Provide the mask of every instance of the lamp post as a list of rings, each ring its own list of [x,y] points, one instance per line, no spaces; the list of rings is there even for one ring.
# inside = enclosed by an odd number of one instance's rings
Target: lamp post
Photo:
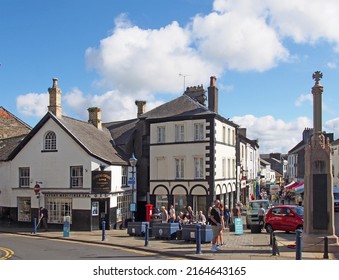
[[[129,160],[130,164],[132,167],[132,178],[130,178],[130,180],[132,184],[132,201],[130,205],[130,210],[132,213],[132,222],[136,221],[135,220],[136,204],[135,187],[135,167],[137,162],[137,158],[135,158],[134,152]]]

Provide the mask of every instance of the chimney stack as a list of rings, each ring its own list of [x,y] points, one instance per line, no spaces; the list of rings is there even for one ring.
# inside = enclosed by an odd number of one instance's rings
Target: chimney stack
[[[201,86],[187,87],[186,91],[183,93],[190,97],[196,100],[201,104],[205,106],[206,106],[206,92],[202,84]]]
[[[208,88],[208,106],[209,110],[214,111],[212,112],[218,113],[218,89],[216,86],[216,78],[215,76],[211,76],[210,79],[210,85]]]
[[[146,101],[136,100],[135,103],[137,105],[138,111],[137,116],[138,118],[143,114],[146,112]]]
[[[97,128],[101,130],[102,130],[101,110],[101,109],[97,107],[91,107],[89,108],[88,109],[89,114],[89,118],[88,122],[92,124]]]
[[[56,117],[61,118],[62,116],[61,97],[62,90],[58,87],[58,80],[57,78],[53,78],[53,86],[50,88],[48,88],[49,96],[49,102],[48,111],[54,114]]]

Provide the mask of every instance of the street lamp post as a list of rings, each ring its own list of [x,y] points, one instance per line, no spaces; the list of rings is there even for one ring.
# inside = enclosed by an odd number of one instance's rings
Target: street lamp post
[[[135,187],[135,168],[137,161],[137,160],[135,157],[134,152],[129,160],[130,164],[132,167],[132,176],[131,180],[132,186],[132,202],[130,205],[130,210],[132,213],[132,222],[136,221],[135,220],[136,204]]]

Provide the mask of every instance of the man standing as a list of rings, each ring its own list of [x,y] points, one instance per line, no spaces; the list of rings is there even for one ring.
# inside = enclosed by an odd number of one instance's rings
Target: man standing
[[[264,209],[262,204],[260,204],[260,208],[258,210],[258,217],[259,225],[261,226],[261,230],[264,226],[264,223],[265,209]]]
[[[215,200],[214,205],[212,208],[210,216],[210,220],[212,225],[213,236],[212,241],[212,246],[211,248],[212,252],[216,252],[217,250],[217,248],[216,243],[219,235],[222,230],[221,220],[220,207],[219,209],[220,203],[220,201],[219,200]]]
[[[48,210],[46,208],[42,207],[40,207],[40,219],[42,223],[42,225],[45,231],[48,231],[48,226],[47,222],[48,218]]]

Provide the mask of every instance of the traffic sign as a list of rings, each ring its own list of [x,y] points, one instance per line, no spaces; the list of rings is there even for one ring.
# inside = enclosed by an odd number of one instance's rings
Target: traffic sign
[[[135,178],[134,177],[130,177],[128,180],[128,184],[135,184]]]
[[[37,195],[40,191],[40,189],[41,189],[39,184],[36,184],[34,187],[34,191]]]

